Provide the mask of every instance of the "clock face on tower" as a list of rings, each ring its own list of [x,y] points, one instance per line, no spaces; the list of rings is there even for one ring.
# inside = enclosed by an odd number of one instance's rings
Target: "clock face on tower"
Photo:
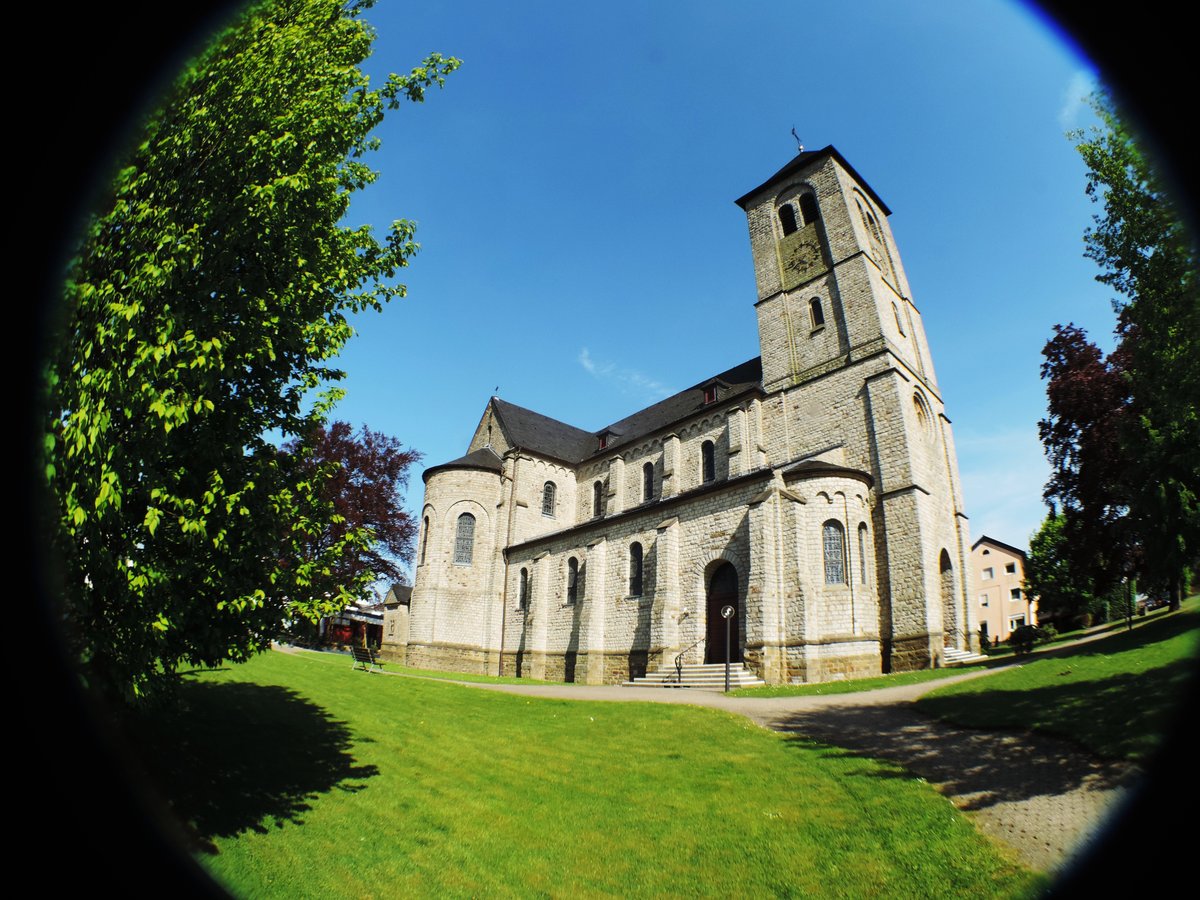
[[[782,286],[785,290],[793,288],[824,272],[828,267],[824,258],[815,228],[806,228],[781,238],[778,247]]]

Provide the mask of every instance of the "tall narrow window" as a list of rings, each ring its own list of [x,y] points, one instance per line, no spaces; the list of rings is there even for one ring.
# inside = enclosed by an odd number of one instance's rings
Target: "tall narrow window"
[[[800,196],[799,203],[803,221],[805,225],[811,224],[819,219],[819,210],[814,194],[806,193]]]
[[[711,482],[715,480],[715,448],[712,441],[704,441],[701,448],[702,476],[702,481],[705,483]]]
[[[629,557],[629,594],[634,597],[641,596],[643,591],[643,549],[640,543],[635,542],[630,546]]]
[[[902,336],[906,336],[906,332],[902,320],[899,308],[893,300],[892,305],[895,320],[898,330]]]
[[[826,584],[846,584],[844,532],[841,524],[835,520],[831,520],[824,523],[822,531],[825,579]]]
[[[812,328],[816,329],[821,327],[825,324],[825,320],[821,300],[818,298],[813,298],[810,302],[810,313]]]
[[[566,602],[569,604],[576,604],[578,596],[578,561],[574,556],[568,559],[567,574],[567,593]]]
[[[529,573],[527,568],[521,568],[519,575],[519,587],[518,602],[519,608],[523,610],[528,608],[530,596],[530,586]]]
[[[603,486],[601,481],[596,481],[593,486],[593,517],[599,517],[603,514],[602,501]]]
[[[542,515],[548,517],[555,517],[556,489],[555,482],[548,481],[544,484],[542,503]]]
[[[867,542],[868,532],[866,524],[862,523],[859,527],[858,532],[858,551],[860,571],[860,583],[865,585],[867,583],[868,573],[866,551],[867,553]]]
[[[464,513],[458,517],[457,523],[454,556],[454,563],[458,565],[472,565],[475,523],[475,519],[470,513]]]
[[[654,463],[648,462],[643,465],[643,501],[649,501],[654,499]]]
[[[430,523],[428,515],[423,520],[423,526],[421,538],[421,544],[419,556],[419,565],[424,565],[425,563],[427,549],[429,538],[429,527]]]
[[[787,236],[797,231],[798,227],[795,209],[790,203],[784,205],[779,209],[778,214],[784,236]]]

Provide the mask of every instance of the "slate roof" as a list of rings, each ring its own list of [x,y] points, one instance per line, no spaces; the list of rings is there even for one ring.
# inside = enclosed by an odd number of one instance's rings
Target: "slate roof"
[[[393,598],[393,603],[407,605],[410,601],[412,590],[412,586],[397,582],[392,585],[387,595]],[[387,604],[387,598],[385,598],[385,607]]]
[[[798,473],[807,476],[832,475],[846,477],[853,477],[862,480],[870,486],[874,486],[874,480],[870,473],[817,459],[806,459],[792,463],[782,468],[785,475]]]
[[[592,444],[585,458],[634,442],[645,436],[698,413],[705,407],[704,398],[705,387],[718,383],[718,402],[755,390],[762,392],[762,374],[761,357],[756,357],[680,392],[596,432],[597,436],[606,431],[611,435],[605,451],[599,451],[597,438],[593,437]]]
[[[703,410],[705,387],[716,385],[718,390],[717,403],[754,391],[762,392],[761,357],[756,357],[596,431],[586,431],[498,398],[491,401],[506,437],[517,447],[573,465],[636,441],[651,433],[664,429]],[[449,468],[478,468],[501,472],[500,458],[489,448],[484,448],[452,461],[427,469],[423,477],[427,478],[432,472]],[[608,433],[608,446],[601,451],[598,436]]]
[[[426,469],[422,477],[426,481],[431,474],[440,470],[452,468],[479,469],[502,473],[502,462],[498,455],[490,448],[486,447],[451,461]]]
[[[597,435],[495,397],[492,402],[504,433],[511,443],[518,447],[535,451],[541,454],[564,462],[577,463],[596,449]]]
[[[747,201],[757,193],[776,181],[780,180],[826,156],[833,156],[839,163],[866,191],[886,216],[891,216],[891,211],[878,195],[841,154],[830,144],[820,150],[812,151],[802,151],[790,162],[761,184],[737,199],[735,203],[744,209]]]
[[[971,547],[972,552],[978,548],[980,544],[986,542],[1003,549],[1005,549],[1019,556],[1023,559],[1027,559],[1027,555],[1026,551],[1014,546],[990,537],[986,535],[982,535]]]

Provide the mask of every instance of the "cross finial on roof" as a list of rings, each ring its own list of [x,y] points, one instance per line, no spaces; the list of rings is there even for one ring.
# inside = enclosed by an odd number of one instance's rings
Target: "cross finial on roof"
[[[791,130],[792,135],[796,141],[797,145],[797,149],[798,153],[804,151],[804,147],[801,139],[797,132],[795,127],[793,126]]]

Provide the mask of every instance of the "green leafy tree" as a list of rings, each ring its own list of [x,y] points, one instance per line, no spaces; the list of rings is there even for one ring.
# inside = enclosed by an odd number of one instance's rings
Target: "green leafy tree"
[[[377,143],[370,131],[403,100],[419,101],[459,63],[433,54],[419,67],[374,88],[360,69],[374,35],[360,14],[366,4],[327,0],[266,0],[243,12],[178,78],[123,159],[68,268],[62,331],[47,369],[46,473],[55,513],[52,542],[61,559],[63,616],[85,680],[99,690],[128,699],[144,698],[168,682],[178,666],[242,660],[267,646],[288,607],[311,618],[342,607],[360,586],[338,585],[339,597],[309,590],[348,552],[370,543],[362,529],[347,529],[313,555],[314,540],[336,520],[332,502],[321,486],[334,470],[309,464],[309,452],[280,454],[271,440],[312,433],[340,393],[329,385],[342,375],[328,364],[353,333],[348,316],[405,294],[392,279],[415,251],[412,223],[397,221],[382,241],[367,228],[341,225],[352,195],[377,175],[362,159]]]
[[[1117,426],[1109,435],[1119,448],[1120,471],[1089,472],[1080,441],[1046,445],[1055,469],[1046,499],[1062,502],[1069,529],[1076,535],[1107,533],[1120,535],[1126,566],[1104,565],[1081,541],[1079,550],[1110,575],[1101,593],[1111,588],[1117,578],[1137,574],[1147,589],[1160,584],[1169,591],[1173,608],[1177,608],[1188,567],[1200,557],[1200,314],[1196,245],[1168,189],[1148,161],[1129,123],[1105,91],[1092,98],[1102,125],[1089,134],[1075,133],[1076,146],[1088,168],[1087,194],[1103,208],[1085,234],[1086,254],[1102,268],[1097,279],[1115,289],[1118,346],[1107,362],[1123,381],[1125,397],[1107,416]],[[1071,485],[1104,483],[1107,496],[1093,495],[1090,514],[1077,503]],[[1058,374],[1078,382],[1080,370],[1063,367],[1057,372],[1044,370],[1052,398]]]
[[[1030,548],[1024,565],[1024,590],[1027,596],[1036,598],[1039,622],[1053,621],[1061,627],[1070,627],[1082,621],[1089,612],[1093,602],[1092,581],[1087,572],[1076,570],[1073,557],[1068,551],[1069,545],[1065,516],[1051,511],[1030,541]]]

